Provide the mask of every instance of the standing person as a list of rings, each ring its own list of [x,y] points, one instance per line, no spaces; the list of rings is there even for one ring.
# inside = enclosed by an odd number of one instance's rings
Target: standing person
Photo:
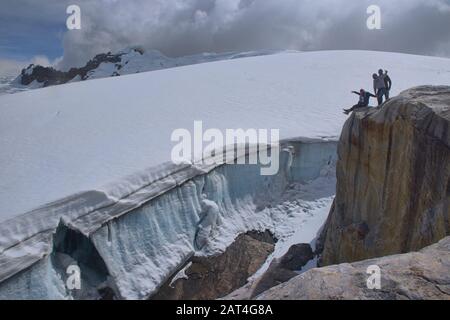
[[[375,72],[373,75],[373,83],[375,95],[377,96],[378,104],[379,107],[383,102],[383,96],[387,95],[386,94],[386,84],[383,76],[378,76]]]
[[[386,101],[389,100],[389,93],[391,89],[392,85],[392,81],[390,77],[388,75],[388,71],[386,70],[385,69],[384,73],[382,69],[379,69],[378,72],[378,76],[383,78],[383,79],[385,83],[386,92],[385,93],[385,97]]]
[[[357,104],[353,106],[349,109],[344,109],[344,113],[347,114],[348,114],[354,110],[354,109],[363,107],[367,107],[369,104],[370,97],[374,97],[374,98],[378,97],[368,92],[363,89],[359,89],[361,90],[359,92],[355,91],[352,91],[352,93],[359,95],[359,100]]]

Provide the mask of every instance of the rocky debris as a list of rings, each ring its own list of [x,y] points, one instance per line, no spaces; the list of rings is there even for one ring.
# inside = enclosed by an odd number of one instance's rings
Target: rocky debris
[[[45,67],[38,65],[31,64],[26,68],[21,71],[20,82],[23,85],[28,85],[35,81],[42,84],[45,87],[53,85],[62,84],[66,83],[78,76],[79,76],[82,81],[86,79],[90,71],[97,69],[101,63],[121,63],[121,56],[125,54],[125,52],[114,54],[109,53],[96,55],[92,60],[88,61],[84,67],[78,68],[72,68],[66,72],[57,70],[51,67]],[[134,50],[142,55],[143,53],[142,49],[136,48]],[[116,71],[112,76],[117,76],[119,75]]]
[[[439,242],[420,251],[355,262],[312,269],[259,295],[257,299],[291,300],[342,299],[382,299],[387,300],[420,299],[441,299],[450,300],[450,236]],[[368,267],[376,264],[380,269],[380,288],[369,289],[367,283],[372,275],[367,273]]]
[[[353,261],[418,250],[437,241],[450,234],[450,212],[449,208],[450,188],[450,86],[422,86],[407,90],[378,108],[370,108],[360,112],[354,112],[345,124],[339,141],[337,169],[337,191],[335,201],[323,232],[319,240],[318,247],[323,249],[320,265],[327,265]]]
[[[164,284],[160,289],[151,299],[158,300],[172,300],[187,299],[191,300],[208,299],[216,299],[222,297],[245,284],[248,278],[256,272],[262,265],[267,258],[274,250],[273,238],[269,232],[260,233],[254,232],[247,232],[249,233],[239,235],[233,243],[220,255],[209,257],[194,257],[181,270],[183,272],[183,276],[177,278],[177,274]],[[262,241],[257,239],[268,239],[272,237],[272,241]]]
[[[287,281],[294,277],[298,276],[298,272],[311,260],[315,257],[313,251],[309,244],[296,244],[291,246],[285,255],[278,259],[274,259],[263,275],[223,298],[228,299],[247,300],[252,298],[271,288]]]

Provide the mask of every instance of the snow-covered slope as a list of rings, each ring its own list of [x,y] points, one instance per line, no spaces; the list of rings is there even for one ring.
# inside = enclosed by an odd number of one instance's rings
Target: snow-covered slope
[[[121,61],[117,63],[105,62],[100,64],[98,68],[88,73],[86,79],[94,79],[151,71],[196,64],[224,60],[229,60],[247,57],[260,56],[276,53],[273,51],[260,51],[238,52],[230,52],[218,54],[216,53],[205,53],[173,58],[168,57],[156,50],[140,51],[128,48],[116,54],[120,56]]]
[[[394,83],[392,95],[412,86],[422,84],[444,84],[450,82],[450,60],[446,59],[380,52],[346,51],[287,53],[188,66],[114,78],[68,84],[0,97],[0,202],[0,222],[49,202],[85,190],[106,190],[103,186],[130,174],[169,161],[173,144],[170,139],[173,130],[179,128],[193,129],[193,120],[202,120],[205,128],[278,128],[282,138],[300,137],[337,137],[345,118],[341,109],[353,104],[357,97],[349,92],[362,87],[370,89],[372,85],[370,75],[380,67],[388,69]]]

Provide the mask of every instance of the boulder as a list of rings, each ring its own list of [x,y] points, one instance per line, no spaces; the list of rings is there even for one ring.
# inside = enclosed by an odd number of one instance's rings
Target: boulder
[[[303,244],[296,244],[291,246],[286,254],[281,257],[279,263],[280,267],[286,269],[294,271],[299,271],[306,263],[314,258],[314,254],[310,244],[301,243]]]
[[[450,300],[450,237],[446,237],[438,243],[428,247],[418,252],[414,252],[361,261],[352,263],[347,263],[312,269],[284,283],[270,289],[258,296],[257,299],[272,300],[321,300],[360,299],[364,300],[371,299],[391,300],[420,299],[439,299]],[[378,266],[380,273],[379,288],[368,286],[368,281],[372,283],[370,277],[374,276],[368,272],[371,266]]]

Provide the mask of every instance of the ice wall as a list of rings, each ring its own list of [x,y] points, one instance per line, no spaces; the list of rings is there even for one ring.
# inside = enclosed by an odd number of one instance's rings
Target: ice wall
[[[46,256],[29,268],[22,271],[10,278],[4,281],[0,285],[0,300],[6,300],[10,299],[15,300],[25,300],[34,299],[38,300],[45,299],[50,299],[54,300],[59,299],[68,299],[69,295],[66,289],[65,284],[53,265],[51,256]]]
[[[102,289],[113,291],[116,297],[126,299],[146,299],[193,255],[210,255],[221,251],[231,244],[237,235],[248,230],[274,230],[276,226],[271,211],[262,209],[277,203],[291,183],[309,181],[320,177],[324,168],[332,168],[336,160],[336,142],[316,140],[300,140],[283,143],[280,155],[280,171],[274,176],[261,176],[259,165],[247,165],[229,164],[220,166],[205,174],[199,174],[145,203],[111,219],[97,228],[84,227],[76,228],[76,224],[69,221],[62,222],[54,232],[51,247],[41,259],[28,268],[9,277],[0,284],[0,299],[23,299],[32,298],[41,299],[100,298]],[[218,226],[210,230],[210,238],[206,245],[198,251],[194,245],[199,223],[205,213],[200,204],[205,197],[219,208],[220,221]],[[66,284],[68,275],[65,268],[73,263],[81,268],[82,290],[68,290]]]

